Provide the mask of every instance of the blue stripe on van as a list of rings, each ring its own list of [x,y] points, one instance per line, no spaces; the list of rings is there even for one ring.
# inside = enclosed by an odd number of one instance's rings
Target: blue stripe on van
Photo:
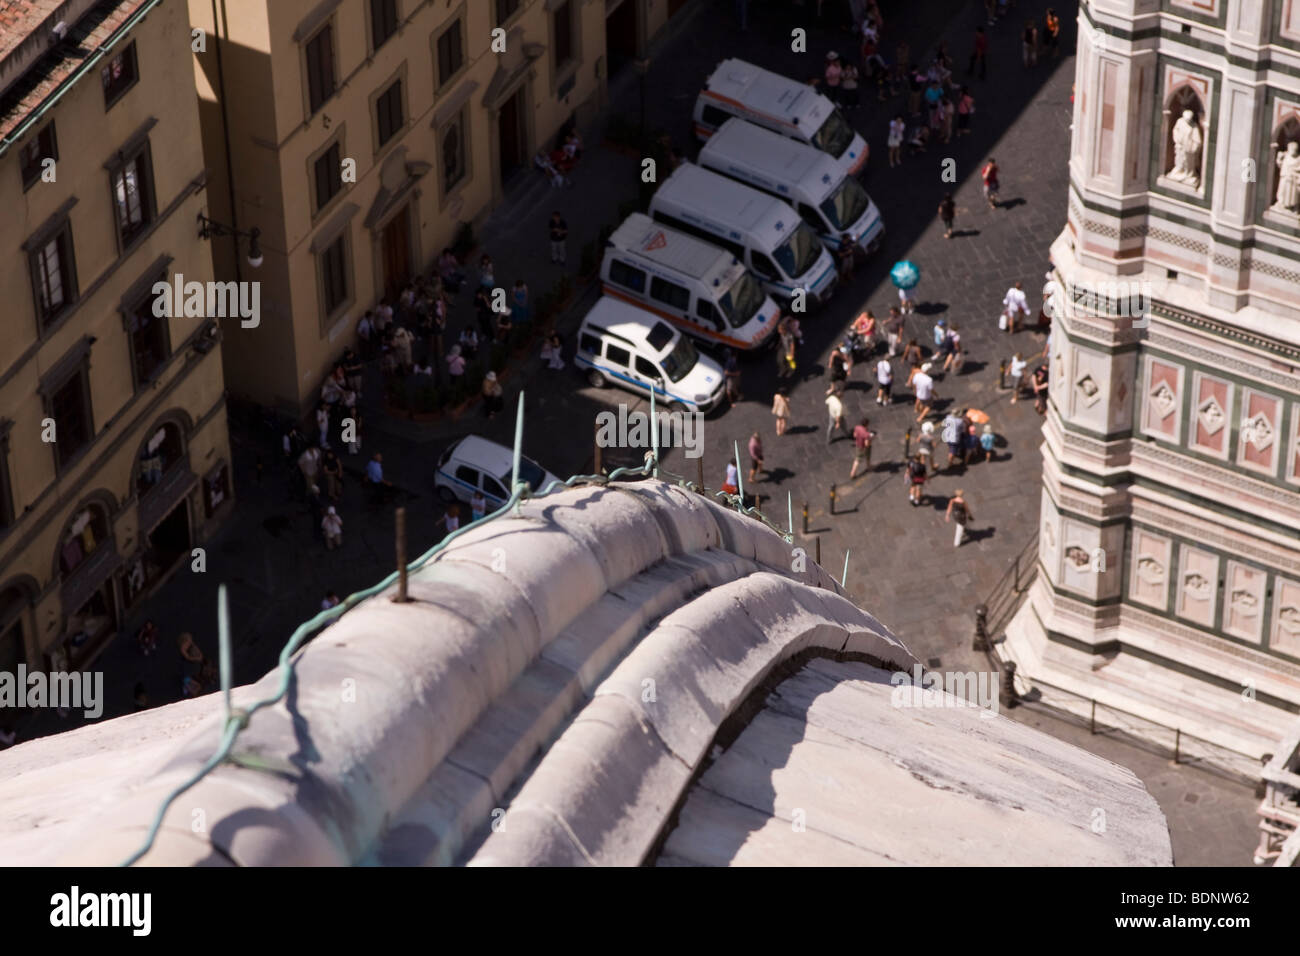
[[[597,369],[609,377],[626,382],[641,391],[647,391],[645,384],[611,368],[582,357],[580,353],[575,358],[575,364],[581,364],[587,367]],[[656,395],[662,395],[669,399],[679,401],[692,408],[699,410],[700,404],[691,399],[663,390],[655,388]]]

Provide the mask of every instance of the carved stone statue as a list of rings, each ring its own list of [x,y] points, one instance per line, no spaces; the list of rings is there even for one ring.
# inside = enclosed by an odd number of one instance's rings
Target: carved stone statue
[[[1276,157],[1276,164],[1279,170],[1278,179],[1277,199],[1273,205],[1273,209],[1294,213],[1300,212],[1300,142],[1293,141],[1287,144],[1285,151],[1279,151]]]
[[[1186,184],[1194,188],[1199,187],[1200,156],[1202,145],[1202,138],[1199,125],[1195,120],[1195,114],[1190,110],[1184,110],[1181,116],[1175,123],[1173,128],[1174,160],[1173,166],[1166,175],[1169,180]]]

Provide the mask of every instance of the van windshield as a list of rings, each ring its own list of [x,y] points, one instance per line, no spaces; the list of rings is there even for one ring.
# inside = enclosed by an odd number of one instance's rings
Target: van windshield
[[[534,492],[542,490],[541,486],[546,477],[545,471],[536,463],[525,456],[520,455],[519,477],[529,485]],[[500,479],[501,484],[508,490],[511,486],[512,473],[508,471]]]
[[[823,249],[817,237],[806,223],[800,222],[787,240],[775,250],[774,257],[779,266],[790,279],[797,279],[804,275],[818,260]]]
[[[670,380],[675,383],[681,381],[697,363],[699,356],[690,339],[684,336],[680,336],[675,346],[660,361],[663,370]]]
[[[868,195],[858,181],[847,176],[836,191],[822,203],[819,208],[833,227],[838,230],[846,230],[859,220],[868,207],[870,201]]]
[[[812,138],[812,145],[836,158],[840,158],[852,142],[855,134],[853,130],[844,119],[838,110],[834,110],[829,115],[818,131]]]
[[[720,298],[719,303],[732,328],[739,328],[751,320],[762,306],[765,298],[765,293],[755,277],[749,271],[743,271],[737,280],[725,294]]]

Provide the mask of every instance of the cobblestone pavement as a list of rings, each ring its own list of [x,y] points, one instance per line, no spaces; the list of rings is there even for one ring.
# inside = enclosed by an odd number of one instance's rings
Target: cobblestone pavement
[[[998,385],[998,364],[1019,349],[1029,358],[1043,349],[1042,333],[999,333],[996,320],[1004,290],[1022,280],[1032,309],[1038,306],[1047,247],[1064,226],[1073,56],[1023,70],[1016,21],[1042,15],[1046,2],[1022,0],[1011,21],[993,27],[990,77],[972,81],[978,104],[970,135],[888,168],[885,140],[888,122],[903,102],[879,103],[864,86],[862,107],[850,118],[871,145],[866,185],[887,223],[886,243],[823,313],[807,317],[790,433],[778,440],[769,411],[776,367],[770,356],[744,364],[742,403],[708,417],[704,430],[706,482],[717,488],[732,447],[758,429],[764,439],[769,471],[755,488],[772,518],[784,524],[788,491],[798,514],[808,502],[810,534],[798,536],[811,555],[819,536],[824,564],[838,573],[851,549],[847,586],[854,599],[891,627],[920,658],[943,670],[978,670],[988,665],[970,649],[974,610],[1034,533],[1039,505],[1041,420],[1030,401],[1013,406]],[[178,572],[125,628],[130,635],[146,615],[156,619],[164,638],[157,656],[143,660],[124,635],[97,662],[106,671],[107,717],[129,711],[135,681],[144,682],[153,704],[177,699],[183,669],[172,639],[190,630],[207,655],[216,657],[216,585],[230,585],[237,683],[254,680],[271,667],[293,628],[316,612],[327,588],[344,595],[380,580],[394,567],[391,508],[373,509],[363,501],[358,481],[366,456],[379,449],[407,507],[412,556],[439,540],[442,510],[431,492],[436,455],[447,442],[471,431],[508,444],[514,415],[487,422],[473,409],[459,420],[422,425],[385,417],[376,403],[377,378],[368,385],[366,446],[362,457],[345,457],[345,546],[326,553],[303,506],[289,497],[274,433],[251,422],[231,424],[237,506],[233,520],[208,544],[208,573]],[[902,364],[895,362],[896,400],[888,409],[875,405],[867,367],[854,369],[845,399],[849,422],[867,414],[878,437],[871,472],[849,483],[852,441],[825,442],[824,380],[818,370],[852,318],[865,306],[883,316],[895,299],[887,269],[902,257],[914,260],[924,272],[909,330],[924,345],[938,316],[960,326],[968,358],[962,373],[938,377],[938,408],[966,405],[986,410],[1003,441],[995,461],[933,478],[924,507],[907,505],[901,471],[903,434],[914,419]],[[656,54],[646,81],[647,125],[667,129],[691,156],[690,114],[695,94],[718,61],[736,54],[792,76],[813,76],[827,50],[850,51],[849,37],[831,25],[802,24],[788,4],[754,3],[747,34],[734,30],[732,3],[720,3],[688,10],[674,37]],[[552,207],[561,209],[571,225],[568,272],[575,273],[580,250],[637,190],[638,160],[601,146],[591,137],[573,189],[551,190],[539,176],[518,181],[480,233],[504,283],[522,275],[537,296],[563,269],[550,263],[543,229]],[[1135,770],[1168,814],[1179,864],[1248,864],[1254,844],[1251,792],[1022,708],[1010,714]],[[546,372],[530,357],[507,380],[507,409],[520,386],[529,393],[525,451],[562,477],[592,468],[591,423],[596,412],[621,402],[645,408],[628,393],[590,389],[570,371]],[[946,38],[962,79],[981,3],[933,0],[923,6],[885,2],[888,58],[901,34],[918,61]],[[973,535],[957,550],[943,516],[949,494],[963,487],[974,512]],[[980,194],[979,165],[992,153],[1002,169],[1002,208],[990,210]],[[639,113],[640,83],[627,70],[611,83],[611,112]],[[945,241],[934,210],[947,189],[955,192],[957,236]],[[44,715],[21,729],[23,737],[69,728],[81,720]],[[558,324],[570,337],[598,290],[588,287]],[[1063,50],[1074,49],[1074,5],[1055,3],[1063,23]],[[452,310],[452,334],[473,318],[466,293]],[[693,479],[697,463],[670,451],[664,465]],[[790,52],[790,29],[808,26],[808,54]],[[942,182],[943,159],[955,159],[957,183]],[[832,516],[827,503],[832,485],[840,499]]]

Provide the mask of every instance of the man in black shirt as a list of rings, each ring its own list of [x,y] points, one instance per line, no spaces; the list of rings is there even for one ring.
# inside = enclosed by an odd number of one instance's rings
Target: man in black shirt
[[[551,248],[551,261],[564,265],[566,256],[566,243],[568,228],[566,222],[559,211],[554,211],[551,216],[548,225]]]

